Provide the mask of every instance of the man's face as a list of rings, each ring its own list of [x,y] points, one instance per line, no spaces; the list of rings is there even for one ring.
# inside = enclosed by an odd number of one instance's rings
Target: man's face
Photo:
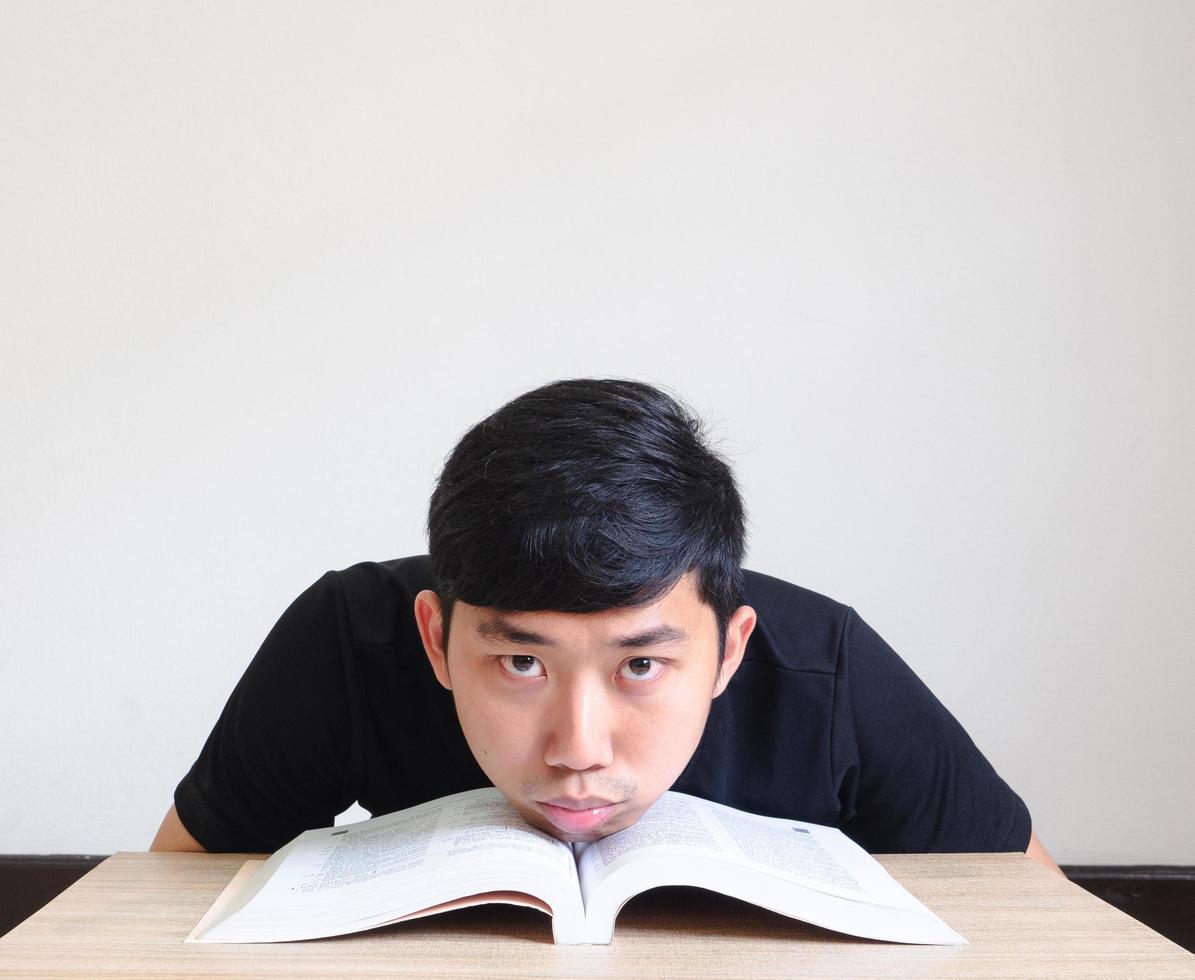
[[[442,649],[438,598],[430,591],[420,592],[414,608],[427,653],[440,682],[452,690],[463,733],[482,770],[528,822],[564,841],[591,841],[631,825],[676,780],[697,747],[713,698],[721,693],[738,665],[755,620],[754,611],[744,605],[731,617],[722,671],[717,670],[718,639],[715,612],[699,600],[693,572],[654,605],[593,613],[503,612],[456,602],[446,658]]]

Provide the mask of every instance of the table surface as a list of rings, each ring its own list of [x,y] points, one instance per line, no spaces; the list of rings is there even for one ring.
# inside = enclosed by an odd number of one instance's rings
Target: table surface
[[[121,976],[398,976],[659,977],[706,976],[763,978],[801,976],[968,977],[1110,976],[1195,977],[1195,957],[1138,922],[1020,854],[877,855],[890,874],[971,942],[966,947],[927,947],[891,944],[843,936],[698,889],[658,889],[633,899],[622,911],[610,946],[554,946],[548,917],[531,909],[491,906],[461,910],[346,937],[285,944],[183,944],[184,938],[250,855],[124,853],[112,856],[0,941],[0,977]]]

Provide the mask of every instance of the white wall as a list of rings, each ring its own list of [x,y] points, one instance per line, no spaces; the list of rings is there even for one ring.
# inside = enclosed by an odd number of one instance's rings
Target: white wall
[[[241,671],[286,603],[327,568],[423,551],[424,503],[442,459],[467,427],[516,393],[556,377],[626,375],[672,385],[712,418],[739,471],[753,522],[749,564],[851,603],[927,680],[1030,806],[1039,834],[1060,862],[1195,864],[1191,732],[1195,619],[1195,397],[1195,190],[1195,6],[1187,2],[428,4],[8,3],[0,7],[0,383],[3,535],[0,585],[0,853],[143,850]]]

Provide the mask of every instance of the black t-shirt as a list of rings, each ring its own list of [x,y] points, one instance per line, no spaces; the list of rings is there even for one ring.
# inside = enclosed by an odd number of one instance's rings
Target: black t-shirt
[[[872,853],[1025,851],[1031,832],[1026,804],[1001,779],[954,718],[888,645],[850,607],[773,577],[745,570],[745,601],[759,616],[742,664],[723,694],[714,701],[699,747],[673,788],[748,811],[836,826]],[[413,613],[414,596],[433,584],[427,555],[383,562],[367,562],[324,575],[294,601],[275,625],[233,691],[198,758],[174,792],[182,825],[209,851],[273,851],[305,829],[326,826],[354,800],[375,815],[489,784],[462,736],[450,693],[438,684],[426,658]]]

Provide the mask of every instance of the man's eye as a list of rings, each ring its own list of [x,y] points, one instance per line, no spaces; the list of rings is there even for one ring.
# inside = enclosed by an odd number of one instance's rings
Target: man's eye
[[[512,675],[522,677],[539,677],[545,674],[542,663],[536,657],[528,655],[508,655],[500,657],[500,662],[506,672]]]
[[[662,672],[664,665],[661,661],[646,657],[629,659],[620,670],[621,676],[628,679],[640,681],[645,681],[654,679]]]

